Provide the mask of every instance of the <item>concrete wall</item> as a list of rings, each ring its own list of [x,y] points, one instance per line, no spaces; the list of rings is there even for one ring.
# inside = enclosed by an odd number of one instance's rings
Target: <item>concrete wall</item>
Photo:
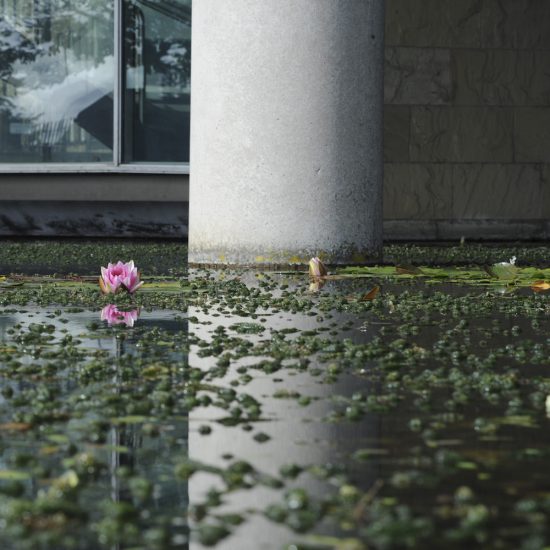
[[[479,238],[550,238],[550,126],[550,0],[387,0],[386,27],[385,116],[385,235],[391,239],[454,239],[463,236]]]
[[[187,237],[188,219],[188,175],[94,174],[3,174],[0,178],[0,236],[40,236],[141,237],[182,238]]]

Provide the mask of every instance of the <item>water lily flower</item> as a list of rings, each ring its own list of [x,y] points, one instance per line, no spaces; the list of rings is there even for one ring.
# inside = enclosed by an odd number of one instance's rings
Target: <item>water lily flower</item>
[[[102,321],[107,321],[108,325],[110,326],[122,324],[132,328],[139,317],[139,309],[135,309],[130,311],[120,311],[115,304],[109,304],[102,309],[100,315]]]
[[[99,286],[104,294],[115,293],[122,289],[132,294],[144,283],[140,281],[140,275],[135,266],[133,261],[125,263],[119,261],[115,264],[109,263],[107,268],[101,266],[101,276],[99,280]]]
[[[318,257],[313,257],[309,262],[309,273],[310,277],[318,279],[326,276],[328,272],[326,267],[323,263]]]

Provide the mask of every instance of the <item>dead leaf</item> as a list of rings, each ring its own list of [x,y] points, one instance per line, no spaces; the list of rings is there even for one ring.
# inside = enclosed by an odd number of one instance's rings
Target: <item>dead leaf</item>
[[[542,280],[541,280],[534,282],[530,289],[534,290],[536,292],[542,292],[546,291],[550,289],[550,283],[547,282]]]
[[[413,344],[411,347],[411,351],[420,356],[423,357],[427,355],[427,351],[426,349],[422,347],[417,345],[418,344]]]
[[[411,264],[402,264],[404,265],[400,265],[396,266],[396,271],[398,274],[415,275],[422,275],[424,274],[422,270],[418,267]]]
[[[360,301],[371,301],[375,299],[379,293],[380,291],[380,286],[376,286],[366,294],[361,298],[360,297]]]
[[[45,446],[41,448],[40,447],[39,453],[42,455],[46,456],[51,455],[56,453],[61,449],[59,448],[61,447],[52,445],[53,446]]]
[[[382,488],[384,484],[383,480],[377,479],[373,484],[369,490],[363,495],[356,505],[353,511],[353,516],[356,521],[360,521],[363,517],[370,504]]]
[[[10,422],[6,423],[0,424],[0,430],[9,431],[20,431],[22,432],[30,430],[33,426],[29,423],[19,422]]]
[[[99,279],[99,284],[101,291],[103,294],[107,294],[108,292],[108,291],[104,282],[101,276]]]

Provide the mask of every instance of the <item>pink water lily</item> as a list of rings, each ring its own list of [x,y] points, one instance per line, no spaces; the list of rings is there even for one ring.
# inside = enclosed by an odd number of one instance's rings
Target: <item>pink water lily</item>
[[[115,304],[109,304],[102,309],[100,314],[102,321],[107,321],[109,326],[122,324],[132,328],[139,317],[139,309],[135,309],[130,311],[120,311]]]
[[[115,293],[122,289],[132,294],[144,283],[140,281],[140,275],[135,266],[133,261],[125,263],[119,261],[115,264],[109,263],[107,268],[101,266],[101,276],[99,280],[99,286],[104,294]]]

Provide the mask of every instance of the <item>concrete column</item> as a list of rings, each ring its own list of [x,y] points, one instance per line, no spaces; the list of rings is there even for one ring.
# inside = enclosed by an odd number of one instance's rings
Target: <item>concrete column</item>
[[[382,141],[384,0],[200,0],[193,5],[189,263],[198,264],[300,264],[317,254],[329,263],[364,263],[380,257],[382,240],[382,192],[383,164]]]

